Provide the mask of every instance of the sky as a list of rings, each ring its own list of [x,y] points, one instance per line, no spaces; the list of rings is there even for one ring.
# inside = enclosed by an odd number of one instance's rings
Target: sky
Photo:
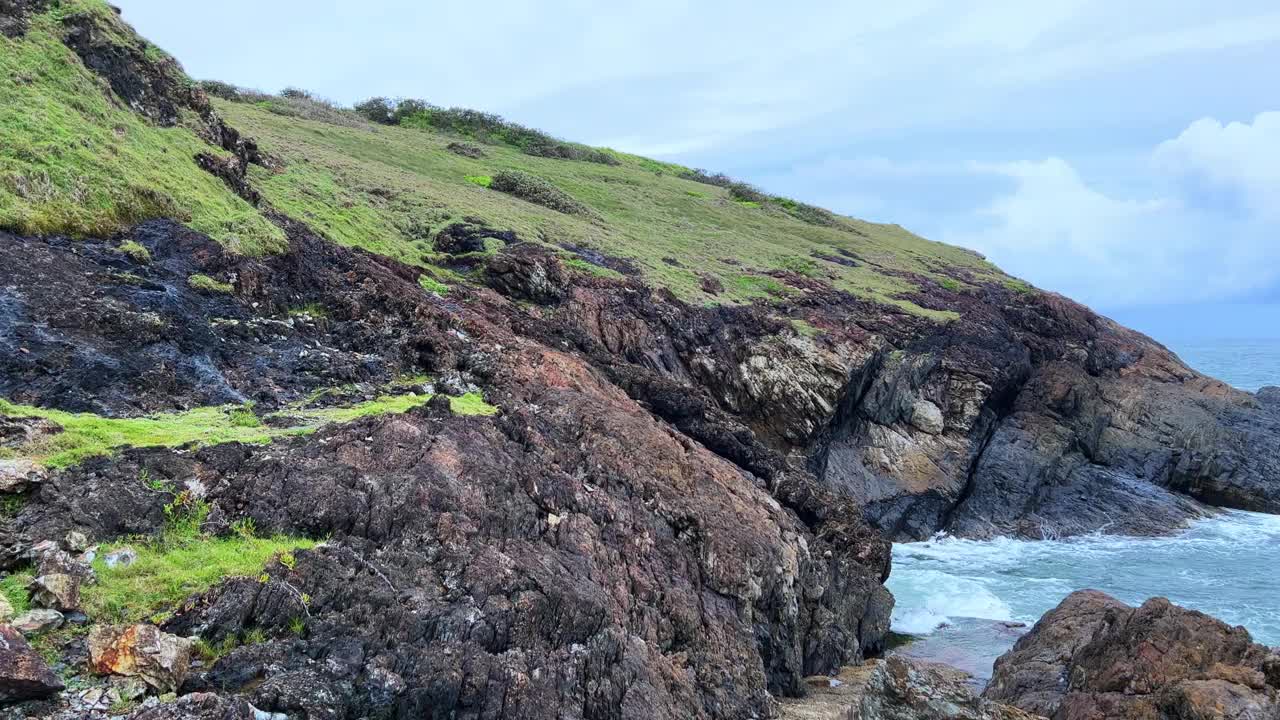
[[[778,193],[868,220],[894,222],[927,237],[976,249],[1008,272],[1068,296],[1163,340],[1185,337],[1280,338],[1280,6],[1272,0],[1126,0],[996,0],[966,3],[932,0],[793,2],[651,0],[607,3],[572,0],[460,2],[275,0],[176,3],[171,0],[115,0],[138,30],[179,58],[193,76],[272,91],[293,85],[346,104],[377,95],[419,97],[439,105],[479,108],[572,139],[727,173]]]

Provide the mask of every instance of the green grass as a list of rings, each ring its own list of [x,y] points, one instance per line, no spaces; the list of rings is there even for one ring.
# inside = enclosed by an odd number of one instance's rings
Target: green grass
[[[47,12],[33,18],[29,32],[21,38],[0,37],[0,227],[26,234],[64,233],[74,236],[108,236],[141,220],[164,216],[179,219],[230,247],[246,253],[272,252],[286,247],[283,233],[227,188],[221,180],[201,170],[192,159],[199,152],[220,153],[182,125],[160,129],[106,94],[100,81],[61,41],[60,18],[75,11],[93,13],[103,36],[119,43],[132,43],[147,51],[151,48],[128,32],[104,3],[94,0],[63,1]]]
[[[789,267],[856,295],[944,321],[955,314],[923,309],[911,301],[916,275],[942,282],[945,268],[969,272],[977,283],[1008,279],[975,253],[920,238],[898,226],[863,222],[728,181],[708,184],[710,176],[676,164],[561,141],[477,114],[428,107],[399,126],[371,125],[354,112],[309,99],[236,92],[214,100],[215,108],[234,126],[284,162],[275,170],[252,166],[248,177],[270,205],[310,226],[333,241],[442,273],[428,243],[446,224],[470,217],[552,246],[572,243],[632,261],[645,281],[697,304],[744,303],[791,292],[767,281],[740,279],[746,268],[752,275]],[[189,127],[157,128],[108,95],[100,81],[59,40],[59,18],[72,11],[93,13],[103,37],[139,48],[150,58],[180,73],[161,50],[134,36],[101,0],[65,0],[33,21],[31,31],[21,39],[0,38],[0,226],[21,231],[108,235],[142,218],[166,215],[181,219],[233,249],[251,254],[285,248],[283,233],[191,160],[196,152],[218,152],[197,138]],[[547,208],[489,188],[502,178],[535,178],[564,196]],[[485,135],[485,157],[468,157],[447,150],[460,136]],[[850,253],[861,259],[856,268],[811,258]],[[699,273],[718,277],[726,291],[715,295],[703,291]],[[664,257],[681,257],[682,267],[661,262]]]
[[[4,595],[14,610],[15,616],[23,613],[30,609],[29,594],[26,586],[34,579],[34,574],[28,570],[23,570],[12,573],[0,580],[0,594]]]
[[[188,282],[189,286],[198,291],[211,294],[230,294],[234,292],[234,288],[231,284],[219,281],[206,275],[200,274],[194,274],[188,278]]]
[[[263,424],[248,406],[203,407],[183,412],[159,414],[135,418],[108,418],[88,413],[74,413],[14,404],[0,399],[0,416],[45,418],[61,426],[64,430],[17,449],[19,455],[52,468],[68,467],[91,457],[108,455],[120,447],[176,447],[188,445],[206,446],[230,442],[265,444],[276,438],[310,433],[327,424],[342,423],[369,416],[405,412],[428,401],[431,396],[422,394],[386,395],[354,405],[314,409],[289,410],[281,414],[297,421],[289,427],[273,427]],[[492,415],[498,410],[484,401],[478,393],[450,399],[456,413],[468,415]]]
[[[208,589],[228,577],[241,576],[257,577],[272,558],[316,546],[315,540],[279,535],[263,539],[243,533],[225,537],[210,537],[200,533],[199,523],[207,509],[200,501],[185,500],[195,510],[169,524],[159,538],[114,543],[103,546],[93,564],[97,582],[84,586],[82,593],[85,612],[97,622],[128,623],[163,620],[184,599]],[[136,551],[137,559],[127,566],[107,567],[105,555],[127,545]],[[184,495],[180,494],[174,503],[183,502]]]
[[[148,264],[151,260],[151,256],[148,250],[138,242],[131,240],[125,240],[118,248],[119,251],[136,262],[142,264]]]
[[[649,284],[668,287],[680,297],[699,304],[741,303],[786,292],[777,281],[735,281],[743,269],[724,261],[732,259],[753,270],[781,269],[801,258],[805,269],[841,289],[943,320],[955,315],[919,308],[904,296],[919,289],[901,272],[942,279],[937,267],[958,267],[972,272],[978,281],[1004,279],[997,269],[968,251],[923,239],[901,228],[834,216],[830,226],[800,219],[819,210],[791,201],[748,207],[733,201],[728,190],[683,178],[689,169],[623,153],[612,153],[621,164],[610,165],[531,156],[512,146],[487,145],[485,158],[471,159],[445,150],[459,136],[427,127],[353,127],[279,116],[251,104],[215,100],[219,113],[288,164],[283,174],[252,169],[253,178],[269,202],[312,223],[314,228],[339,244],[360,247],[426,268],[433,259],[417,245],[427,236],[464,217],[478,217],[494,227],[511,228],[526,240],[580,245],[633,261]],[[591,210],[592,216],[568,215],[481,187],[476,179],[496,176],[506,170],[542,178]],[[704,293],[696,269],[718,277],[727,289],[717,297]],[[816,254],[839,256],[843,250],[864,259],[853,268],[812,258]],[[664,264],[662,257],[681,257],[684,268]]]

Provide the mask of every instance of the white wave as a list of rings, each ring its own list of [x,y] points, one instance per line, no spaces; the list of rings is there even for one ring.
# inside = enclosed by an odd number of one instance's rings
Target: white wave
[[[957,618],[980,618],[998,620],[1014,620],[1012,609],[978,579],[957,576],[934,570],[925,570],[913,573],[905,573],[896,580],[891,576],[889,586],[897,601],[892,619],[892,627],[895,631],[911,634],[926,634]]]

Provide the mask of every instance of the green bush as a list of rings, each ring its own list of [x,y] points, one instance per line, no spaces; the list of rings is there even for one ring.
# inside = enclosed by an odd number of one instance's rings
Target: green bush
[[[507,193],[524,200],[566,214],[594,217],[594,212],[543,178],[519,171],[503,171],[493,177],[489,188]]]

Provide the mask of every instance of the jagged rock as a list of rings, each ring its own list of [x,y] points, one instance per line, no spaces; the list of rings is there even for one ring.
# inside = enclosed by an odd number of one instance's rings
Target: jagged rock
[[[63,542],[63,546],[69,553],[83,553],[89,548],[89,542],[87,538],[82,532],[74,531],[70,531],[65,536]]]
[[[1104,718],[1188,720],[1280,717],[1280,689],[1267,681],[1269,649],[1253,642],[1245,628],[1230,626],[1204,614],[1179,607],[1162,598],[1154,598],[1135,609],[1097,591],[1081,591],[1072,594],[1046,615],[996,663],[995,673],[983,696],[1058,720]]]
[[[0,494],[18,493],[39,482],[46,476],[45,470],[30,460],[9,458],[11,459],[0,459]]]
[[[890,656],[887,660],[873,660],[862,666],[846,668],[833,678],[823,676],[809,679],[809,693],[806,698],[782,701],[781,720],[1042,720],[1044,719],[1010,706],[977,697],[968,683],[968,675],[949,666]]]
[[[490,258],[485,267],[485,283],[504,295],[517,299],[546,304],[558,301],[566,295],[569,278],[562,261],[550,251],[534,245],[517,245]]]
[[[90,631],[88,642],[91,670],[96,673],[139,677],[160,692],[172,692],[181,685],[189,669],[193,644],[190,640],[165,633],[151,625],[139,624],[131,626],[96,626]]]
[[[514,231],[501,231],[481,225],[470,223],[454,223],[440,230],[433,241],[433,248],[438,252],[454,255],[469,253],[484,252],[487,248],[484,240],[491,239],[498,240],[506,246],[520,241]]]
[[[25,635],[29,636],[38,634],[59,628],[64,622],[64,615],[56,610],[48,609],[32,609],[14,618],[10,625]]]
[[[77,610],[80,606],[80,577],[64,573],[50,573],[37,576],[28,587],[31,594],[31,603],[37,607],[48,608],[64,612]]]
[[[171,702],[137,710],[127,716],[129,720],[278,720],[274,714],[257,712],[246,700],[226,698],[212,693],[197,692],[183,696]],[[288,716],[282,716],[281,720],[286,720]]]
[[[910,423],[918,429],[929,434],[936,435],[942,432],[944,428],[944,420],[941,410],[933,403],[927,400],[916,400],[912,406]]]
[[[106,554],[103,559],[104,564],[109,568],[127,567],[137,560],[137,551],[130,547],[123,547]]]
[[[0,625],[0,704],[48,697],[63,689],[63,683],[50,669],[40,655],[32,649],[20,632],[12,626]]]

